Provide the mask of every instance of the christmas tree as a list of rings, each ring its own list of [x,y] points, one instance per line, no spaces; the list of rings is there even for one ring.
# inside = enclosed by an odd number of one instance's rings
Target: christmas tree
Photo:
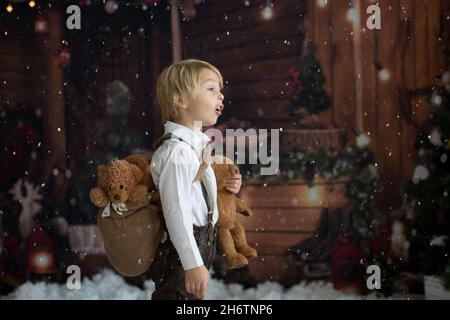
[[[289,74],[291,75],[293,82],[294,92],[290,99],[290,100],[285,109],[288,114],[292,115],[301,114],[302,111],[311,114],[318,114],[328,109],[332,103],[330,98],[322,87],[325,82],[325,78],[322,71],[320,63],[317,59],[315,47],[313,43],[309,42],[307,46],[306,53],[301,57],[298,70],[294,69],[289,70]]]
[[[417,155],[416,166],[412,179],[406,186],[406,195],[409,211],[410,231],[409,235],[411,262],[416,271],[422,272],[427,275],[437,275],[447,277],[447,288],[450,289],[450,261],[449,257],[450,249],[450,162],[449,158],[450,154],[450,72],[446,72],[439,79],[439,86],[433,87],[429,99],[431,113],[428,119],[421,129],[416,141]]]

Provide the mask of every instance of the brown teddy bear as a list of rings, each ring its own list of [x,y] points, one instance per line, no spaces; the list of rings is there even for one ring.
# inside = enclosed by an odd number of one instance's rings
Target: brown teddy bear
[[[128,202],[138,205],[146,202],[150,197],[148,186],[143,184],[144,171],[136,165],[124,160],[113,159],[109,164],[97,166],[98,182],[99,187],[90,190],[90,198],[94,205],[101,208],[103,207],[107,207],[110,202],[118,208],[123,208],[124,204]]]
[[[230,159],[223,156],[215,155],[212,160],[212,167],[215,173],[217,184],[218,195],[217,200],[219,214],[218,223],[218,233],[217,238],[220,253],[224,256],[227,265],[229,269],[234,269],[243,267],[248,265],[248,258],[257,256],[256,250],[249,246],[246,241],[245,230],[241,223],[237,219],[237,212],[245,216],[252,216],[251,209],[240,199],[226,189],[225,184],[226,180],[233,175],[239,173],[239,169]]]

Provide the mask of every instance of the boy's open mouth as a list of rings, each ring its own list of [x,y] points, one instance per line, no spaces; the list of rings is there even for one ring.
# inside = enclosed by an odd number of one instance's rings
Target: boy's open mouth
[[[216,108],[216,113],[218,116],[222,115],[222,111],[224,107],[223,105],[217,105]]]

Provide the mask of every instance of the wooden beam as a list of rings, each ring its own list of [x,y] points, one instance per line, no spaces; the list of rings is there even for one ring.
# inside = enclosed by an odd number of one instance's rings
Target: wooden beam
[[[389,211],[400,204],[400,178],[399,173],[401,169],[400,158],[401,149],[399,132],[400,128],[399,94],[400,78],[401,68],[398,53],[400,6],[399,2],[393,2],[389,0],[381,0],[380,5],[382,12],[382,19],[383,23],[381,32],[378,33],[378,41],[377,56],[382,65],[390,73],[390,78],[385,81],[378,79],[378,130],[377,134],[379,138],[378,150],[377,157],[380,161],[381,166],[381,177],[383,188],[383,201],[380,201],[379,206]]]
[[[63,90],[64,90],[63,81],[63,70],[60,66],[56,55],[61,46],[62,41],[61,16],[62,9],[57,5],[53,5],[52,7],[47,9],[47,15],[49,26],[49,32],[46,39],[45,56],[46,73],[45,84],[45,96],[46,104],[44,108],[44,112],[46,139],[46,145],[50,152],[46,153],[46,157],[40,175],[39,183],[43,183],[48,181],[53,170],[57,166],[61,173],[66,167],[66,147],[65,110]],[[65,194],[61,191],[62,185],[55,187],[59,194]]]
[[[375,67],[373,63],[376,58],[376,34],[383,31],[373,30],[369,30],[364,28],[361,36],[361,40],[364,44],[361,49],[362,63],[362,72],[361,76],[362,80],[362,85],[363,123],[363,131],[370,139],[370,148],[375,151],[377,150],[377,145],[378,139],[376,134],[377,130],[377,122],[378,116],[376,99],[377,87],[377,80],[376,82],[377,75]],[[363,18],[366,14],[366,9],[369,5],[373,4],[372,0],[363,0],[362,3],[360,13]]]

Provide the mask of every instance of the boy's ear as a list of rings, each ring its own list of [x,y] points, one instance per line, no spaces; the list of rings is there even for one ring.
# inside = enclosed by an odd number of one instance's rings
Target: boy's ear
[[[173,98],[174,100],[174,104],[183,109],[187,109],[187,102],[179,95],[175,94]]]

